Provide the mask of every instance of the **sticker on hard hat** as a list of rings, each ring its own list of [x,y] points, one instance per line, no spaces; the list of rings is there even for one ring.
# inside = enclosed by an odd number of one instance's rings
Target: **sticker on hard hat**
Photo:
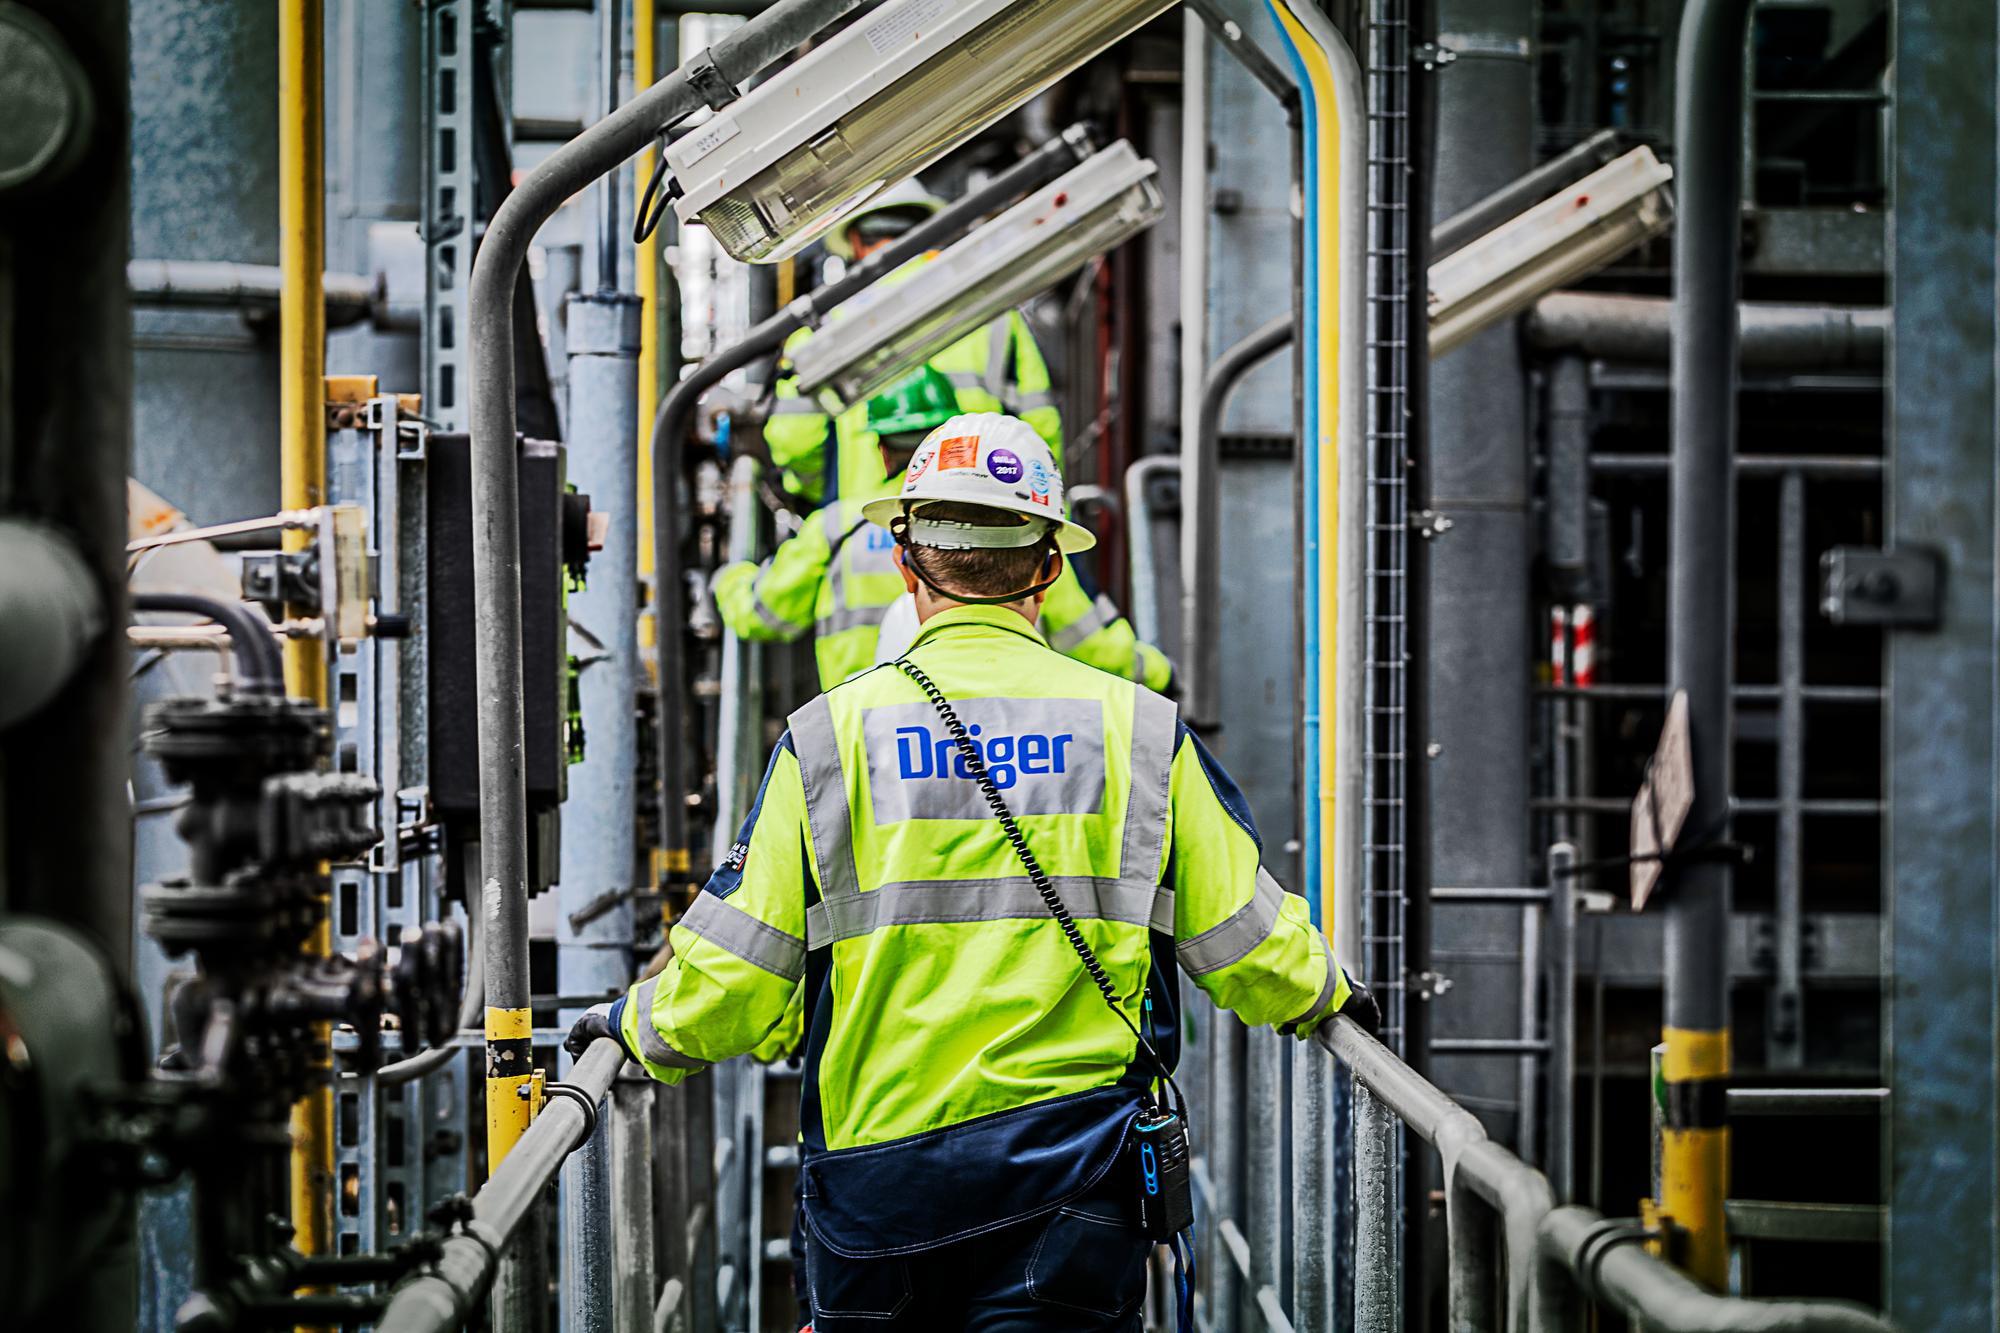
[[[1083,699],[987,699],[954,702],[995,786],[1009,793],[1009,806],[1019,815],[1097,812],[1102,804],[1105,775],[1102,705]],[[991,810],[957,741],[941,726],[927,701],[865,710],[863,717],[873,821],[878,825],[913,819],[991,819]]]
[[[1021,480],[1024,474],[1023,464],[1017,454],[1004,448],[995,448],[989,451],[986,461],[987,468],[993,479],[1004,484],[1011,485]]]
[[[908,467],[904,487],[905,491],[912,488],[928,468],[935,453],[934,448],[927,445],[919,450]]]
[[[1046,463],[1036,458],[1029,466],[1029,499],[1038,504],[1048,506],[1051,502],[1050,495],[1057,481],[1057,477],[1053,469]]]
[[[962,436],[945,439],[938,444],[937,464],[940,471],[952,469],[977,467],[978,437]]]

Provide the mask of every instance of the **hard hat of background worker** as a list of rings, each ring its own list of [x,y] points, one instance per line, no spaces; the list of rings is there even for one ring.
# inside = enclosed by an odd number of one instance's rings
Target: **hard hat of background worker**
[[[932,430],[960,414],[955,390],[946,375],[926,364],[868,400],[866,407],[866,428],[878,437],[878,445],[887,453],[902,455],[904,463]],[[899,469],[890,468],[891,476]]]
[[[953,549],[1003,549],[1031,547],[1046,541],[1064,556],[1092,549],[1095,535],[1068,519],[1062,478],[1047,444],[1034,429],[1016,417],[993,412],[958,415],[934,429],[914,454],[898,492],[870,501],[861,508],[864,518],[893,532],[901,545]],[[1015,525],[979,526],[924,519],[924,509],[939,502],[976,506],[1020,517]]]
[[[878,193],[826,233],[824,243],[829,252],[850,263],[860,256],[860,250],[900,236],[944,207],[944,201],[927,190],[914,176]]]

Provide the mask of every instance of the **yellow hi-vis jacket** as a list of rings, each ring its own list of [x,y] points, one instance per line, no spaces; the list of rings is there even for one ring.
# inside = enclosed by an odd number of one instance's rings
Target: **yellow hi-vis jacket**
[[[854,403],[833,420],[815,397],[801,395],[789,375],[776,383],[772,414],[764,425],[764,438],[785,489],[816,506],[830,499],[860,497],[885,479],[875,433],[867,429],[866,402]],[[1011,310],[952,344],[928,363],[952,383],[961,413],[1005,412],[1023,419],[1049,444],[1057,468],[1062,466],[1062,428],[1046,362],[1023,316]],[[892,284],[928,260],[918,260],[881,281]],[[803,329],[787,342],[789,347],[812,335]],[[828,488],[830,463],[834,485]]]
[[[1113,1170],[1143,1092],[1155,1077],[1047,910],[924,693],[891,664],[821,695],[792,716],[734,848],[672,931],[673,961],[614,1005],[613,1022],[630,1054],[666,1083],[758,1047],[782,1022],[796,991],[804,990],[806,1066],[802,1094],[802,1197],[807,1225],[834,1252],[853,1257],[915,1252],[1055,1209]],[[1257,832],[1238,790],[1158,694],[1055,654],[1027,620],[1009,609],[962,606],[925,623],[908,655],[952,702],[1047,874],[1113,982],[1124,1012],[1171,1066],[1179,1054],[1180,972],[1246,1022],[1306,1033],[1345,1003],[1350,988],[1303,902],[1263,871]]]
[[[732,632],[745,639],[791,641],[811,631],[821,687],[828,690],[873,665],[881,621],[905,586],[892,561],[894,540],[888,531],[862,518],[862,504],[896,489],[896,479],[883,479],[852,498],[825,505],[761,564],[741,561],[720,571],[711,586],[719,615]],[[1040,622],[1050,644],[1065,655],[1163,692],[1173,676],[1170,661],[1157,647],[1140,641],[1128,620],[1108,597],[1088,591],[1072,563],[1066,560],[1061,575],[1046,593]]]

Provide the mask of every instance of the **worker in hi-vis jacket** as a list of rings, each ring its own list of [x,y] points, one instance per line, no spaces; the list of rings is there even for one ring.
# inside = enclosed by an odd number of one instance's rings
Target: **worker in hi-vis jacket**
[[[868,451],[881,470],[872,482],[818,510],[763,563],[741,562],[719,571],[711,585],[718,614],[733,633],[750,640],[793,640],[811,632],[821,687],[827,690],[875,664],[878,630],[893,603],[905,595],[903,581],[892,561],[894,542],[887,531],[863,519],[865,503],[895,493],[915,449],[928,432],[962,410],[963,395],[935,368],[925,365],[864,405]],[[1128,620],[1108,597],[1090,592],[1074,566],[1065,559],[1062,574],[1048,592],[1041,627],[1051,645],[1068,656],[1163,691],[1171,687],[1172,665],[1161,650],[1139,640]]]
[[[777,380],[772,415],[764,427],[765,440],[779,471],[778,484],[813,506],[838,498],[869,498],[890,474],[880,471],[875,450],[876,434],[861,403],[831,418],[815,398],[800,394],[794,381],[788,377]],[[1062,461],[1062,427],[1047,364],[1024,317],[1011,309],[938,353],[929,363],[954,389],[961,412],[1013,412],[1033,427],[1048,444],[1059,468]],[[850,265],[885,247],[944,206],[913,177],[879,193],[826,235],[826,249]],[[908,278],[935,256],[926,254],[880,279],[872,291],[889,288]],[[812,335],[802,329],[787,344],[792,347]],[[865,292],[855,302],[871,299]]]
[[[1014,417],[976,413],[945,422],[919,448],[898,491],[868,504],[867,518],[894,536],[894,561],[923,623],[905,657],[836,686],[791,715],[736,844],[670,934],[672,958],[657,975],[578,1020],[572,1048],[612,1035],[654,1077],[671,1083],[760,1045],[803,991],[805,1023],[801,1164],[804,1269],[814,1332],[1026,1329],[1138,1333],[1149,1249],[1141,1136],[1161,1118],[1162,1085],[1179,1053],[1181,974],[1244,1021],[1303,1036],[1339,1011],[1373,1027],[1374,1001],[1346,977],[1304,903],[1264,871],[1256,828],[1239,790],[1158,693],[1053,652],[1036,623],[1064,557],[1094,540],[1066,517],[1061,480],[1041,436]]]

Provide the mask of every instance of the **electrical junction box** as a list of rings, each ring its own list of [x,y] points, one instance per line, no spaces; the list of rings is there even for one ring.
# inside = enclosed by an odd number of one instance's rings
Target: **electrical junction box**
[[[896,380],[974,330],[1054,284],[1096,256],[1149,229],[1165,212],[1155,181],[1158,168],[1123,140],[1113,143],[956,242],[894,285],[875,284],[830,313],[825,325],[789,353],[801,392],[817,392],[834,415]]]
[[[703,223],[733,257],[748,262],[774,262],[798,251],[819,233],[883,188],[915,173],[1137,27],[1171,7],[1171,0],[890,0],[671,143],[664,156],[681,193],[675,209],[682,223]]]
[[[567,490],[565,447],[553,442],[523,439],[519,445],[519,505],[523,658],[524,770],[529,818],[530,893],[540,892],[559,878],[559,807],[566,796],[570,748],[567,583],[587,549],[587,499]],[[429,436],[426,473],[427,590],[426,594],[429,756],[428,784],[434,813],[445,830],[450,884],[460,884],[465,847],[478,839],[479,779],[470,438],[463,433],[435,433]]]

